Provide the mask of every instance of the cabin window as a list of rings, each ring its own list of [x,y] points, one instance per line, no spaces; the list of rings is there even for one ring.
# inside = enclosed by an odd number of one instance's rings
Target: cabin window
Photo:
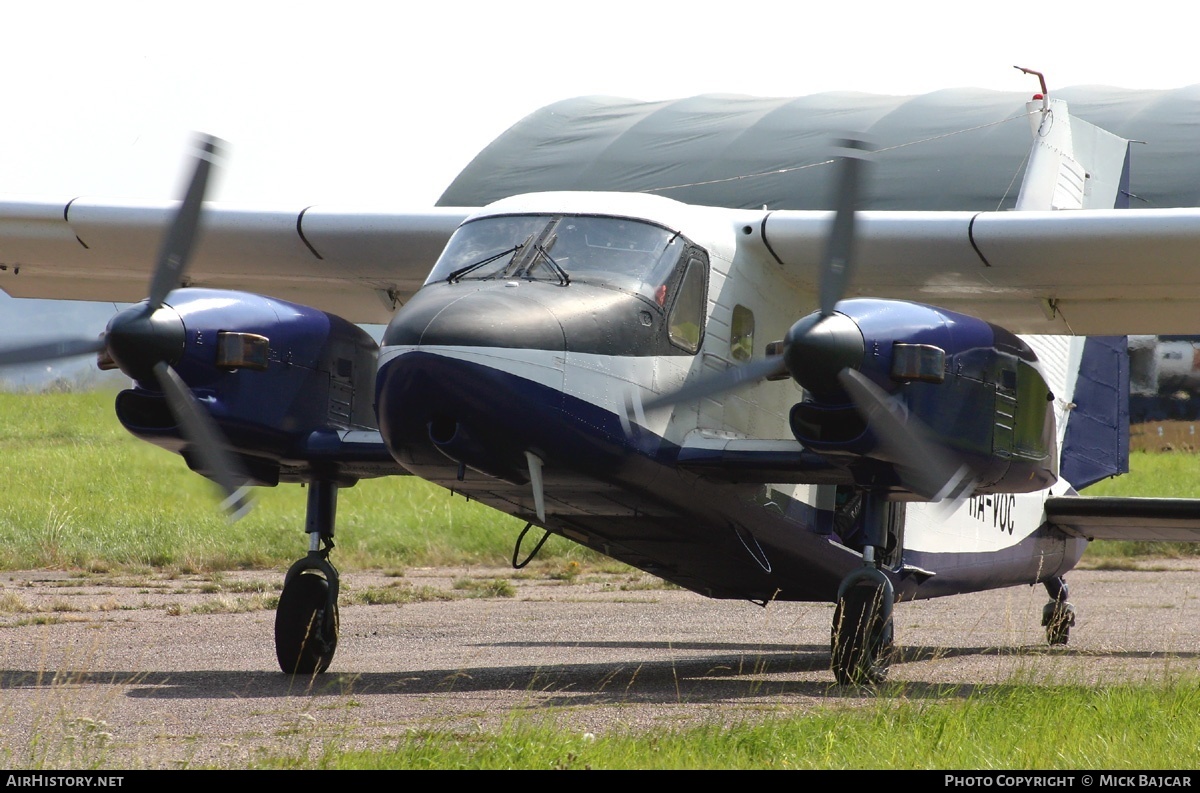
[[[731,320],[730,341],[730,358],[737,362],[747,361],[753,356],[754,342],[754,316],[752,311],[746,307],[739,304],[734,307]]]
[[[704,306],[706,295],[706,267],[700,259],[693,256],[689,259],[668,318],[668,331],[671,342],[676,346],[690,353],[696,353],[700,347],[704,318]]]

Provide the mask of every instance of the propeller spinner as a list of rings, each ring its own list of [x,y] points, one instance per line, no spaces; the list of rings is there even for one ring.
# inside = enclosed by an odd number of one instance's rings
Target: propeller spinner
[[[201,212],[212,169],[223,142],[212,136],[202,136],[198,142],[196,161],[189,185],[163,240],[145,301],[117,313],[99,338],[65,338],[0,350],[0,366],[52,360],[94,353],[100,354],[102,368],[109,368],[107,360],[137,382],[158,384],[174,417],[204,469],[225,495],[222,507],[231,520],[239,520],[252,506],[248,494],[249,476],[243,472],[214,421],[195,398],[172,366],[183,355],[184,325],[178,314],[164,303],[168,293],[180,286],[199,231]]]

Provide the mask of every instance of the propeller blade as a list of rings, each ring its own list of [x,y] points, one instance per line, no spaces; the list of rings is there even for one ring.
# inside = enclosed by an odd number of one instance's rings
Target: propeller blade
[[[226,495],[222,506],[232,522],[240,518],[252,507],[249,491],[250,478],[241,469],[235,456],[228,452],[219,428],[168,362],[177,349],[182,349],[184,328],[178,316],[160,318],[158,313],[169,293],[180,286],[185,268],[194,247],[199,228],[201,212],[211,172],[223,142],[212,136],[201,136],[195,167],[187,190],[164,239],[150,284],[146,304],[120,311],[109,324],[109,330],[99,338],[54,340],[0,351],[0,366],[20,364],[94,353],[99,353],[131,377],[139,381],[152,375],[158,381],[174,417],[199,461],[199,465]],[[102,359],[100,368],[110,368]]]
[[[644,403],[644,410],[648,411],[732,390],[752,384],[773,375],[785,373],[787,370],[782,356],[778,355],[752,361],[732,368],[708,378],[704,378],[682,387],[676,391],[656,397]]]
[[[199,225],[200,214],[212,167],[219,153],[221,141],[214,136],[206,135],[201,137],[194,171],[187,191],[164,240],[152,278],[148,298],[151,310],[159,309],[169,292],[181,285],[184,272],[193,249]]]
[[[860,372],[845,368],[838,376],[843,388],[851,397],[862,416],[897,464],[902,483],[915,493],[932,502],[941,502],[948,499],[953,503],[970,496],[975,488],[975,479],[969,467],[956,459],[943,447],[930,441],[924,427],[900,404]]]
[[[868,147],[865,141],[858,139],[846,139],[842,142],[842,157],[835,195],[835,214],[832,229],[827,241],[820,268],[819,303],[821,316],[826,317],[833,313],[837,304],[845,294],[852,274],[855,219],[860,197],[860,185]]]
[[[75,339],[64,339],[26,346],[0,350],[0,366],[4,366],[38,362],[98,353],[105,349],[105,342],[103,338],[93,338],[87,339],[77,338]]]
[[[193,445],[203,468],[227,496],[221,505],[232,523],[243,517],[253,506],[249,488],[249,477],[243,472],[236,459],[225,447],[221,431],[212,418],[197,401],[178,373],[163,361],[154,365],[154,372],[162,388],[173,415],[180,424],[186,439]]]
[[[834,313],[837,304],[846,292],[852,273],[852,259],[856,217],[863,169],[869,148],[865,141],[858,139],[841,140],[842,162],[835,193],[835,216],[820,266],[819,300],[820,314],[816,321],[811,321],[816,315],[798,321],[789,332],[782,354],[751,362],[684,386],[676,392],[659,396],[646,402],[644,407],[647,411],[721,393],[750,385],[768,377],[789,373],[796,377],[802,346],[814,330],[826,331],[830,327],[819,322]],[[831,360],[825,368],[832,370],[840,365],[840,361]]]

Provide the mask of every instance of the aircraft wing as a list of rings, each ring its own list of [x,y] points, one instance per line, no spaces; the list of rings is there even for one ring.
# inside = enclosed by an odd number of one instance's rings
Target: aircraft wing
[[[859,212],[854,271],[847,296],[886,297],[924,302],[981,317],[1019,333],[1105,335],[1193,333],[1200,310],[1200,208],[1190,209],[1073,210],[1005,212]],[[383,323],[421,285],[455,227],[474,210],[469,208],[431,208],[409,211],[329,207],[247,208],[216,204],[207,206],[198,245],[188,269],[188,285],[255,291],[322,309],[359,323]],[[11,296],[125,302],[141,300],[173,203],[103,202],[80,198],[68,201],[0,200],[0,287]],[[760,228],[764,245],[749,251],[781,265],[801,291],[816,292],[820,260],[832,215],[824,211],[730,211],[730,222],[740,228]]]
[[[1194,542],[1200,541],[1200,500],[1191,499],[1108,497],[1061,496],[1048,498],[1045,507],[1048,521],[1066,532],[1091,540]]]
[[[396,307],[420,287],[454,229],[472,210],[431,208],[415,212],[386,212],[315,207],[258,209],[206,204],[198,245],[188,268],[188,285],[251,291],[319,308],[358,323],[387,323]],[[0,199],[0,287],[11,296],[135,303],[145,297],[146,285],[175,205],[170,202],[99,202],[80,198],[68,201]]]
[[[1194,334],[1200,313],[1200,208],[1181,209],[1075,210],[1003,212],[860,212],[858,218],[854,269],[847,297],[864,296],[904,299],[927,303],[983,318],[1017,333],[1046,333],[1079,335]],[[830,213],[780,211],[768,213],[762,227],[764,243],[802,289],[815,291]]]

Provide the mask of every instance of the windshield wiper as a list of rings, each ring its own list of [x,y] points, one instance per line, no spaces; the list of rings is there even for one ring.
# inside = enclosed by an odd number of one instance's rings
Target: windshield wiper
[[[506,256],[521,250],[529,241],[528,237],[525,242],[514,246],[497,254],[487,257],[479,261],[456,270],[451,273],[446,279],[447,283],[455,283],[461,280],[465,276],[479,268],[496,261]]]
[[[540,244],[534,245],[535,256],[533,260],[526,268],[524,272],[525,277],[531,278],[530,272],[538,265],[539,258],[543,258],[550,266],[559,280],[559,286],[568,286],[570,282],[570,278],[567,273],[550,254],[546,247]]]

